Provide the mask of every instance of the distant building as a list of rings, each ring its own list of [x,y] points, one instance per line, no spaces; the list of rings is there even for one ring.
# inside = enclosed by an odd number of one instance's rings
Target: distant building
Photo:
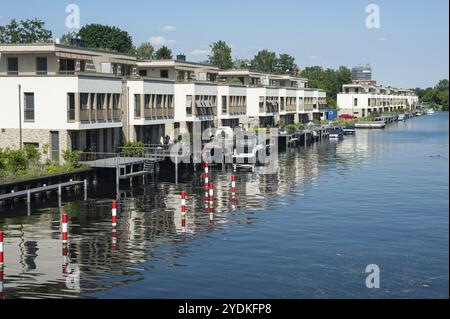
[[[352,81],[358,81],[356,82],[363,81],[372,81],[372,68],[368,65],[362,66],[364,65],[360,65],[358,66],[353,68],[352,71]]]

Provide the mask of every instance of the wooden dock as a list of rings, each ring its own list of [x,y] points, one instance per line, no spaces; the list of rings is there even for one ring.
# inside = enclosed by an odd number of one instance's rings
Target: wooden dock
[[[75,187],[83,184],[86,190],[87,185],[86,180],[84,181],[71,181],[59,184],[44,186],[25,190],[17,191],[12,191],[11,193],[5,194],[0,195],[0,202],[4,202],[4,201],[18,198],[22,198],[27,197],[27,202],[30,202],[32,194],[45,193],[43,192],[55,191],[57,190],[59,195],[61,195],[62,189],[70,187]]]

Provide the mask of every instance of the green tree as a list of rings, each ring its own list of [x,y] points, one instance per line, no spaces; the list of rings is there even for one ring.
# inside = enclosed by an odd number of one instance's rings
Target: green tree
[[[251,61],[247,59],[236,58],[233,62],[233,69],[246,69],[251,65]]]
[[[36,19],[32,19],[22,20],[18,22],[13,18],[8,25],[4,26],[0,26],[0,43],[12,44],[17,43],[47,43],[52,41],[52,31],[45,29],[45,24],[42,20]]]
[[[74,32],[68,32],[64,34],[60,37],[60,42],[63,44],[67,45],[71,45],[72,43],[72,39],[76,38],[78,37],[78,33]]]
[[[307,67],[302,71],[301,76],[307,78],[309,81],[309,87],[323,89],[327,94],[327,103],[329,108],[336,108],[337,94],[341,92],[343,84],[348,84],[352,82],[351,77],[351,70],[346,67],[342,66],[338,70],[328,69],[324,70],[321,66],[314,66],[312,67]]]
[[[81,36],[85,43],[86,47],[93,48],[98,48],[102,49],[111,50],[123,53],[128,53],[132,52],[133,46],[132,41],[132,37],[125,31],[113,26],[102,25],[98,24],[88,24],[90,25],[83,26],[78,33],[79,36]]]
[[[298,67],[295,62],[295,58],[288,54],[280,54],[279,56],[277,65],[276,69],[276,73],[281,74],[287,74],[294,75],[296,70]]]
[[[171,59],[173,58],[172,53],[172,51],[167,47],[166,46],[162,46],[161,48],[156,51],[154,55],[154,59],[159,60],[166,60]]]
[[[210,45],[211,51],[211,55],[208,56],[209,60],[207,61],[212,65],[216,66],[223,70],[230,69],[233,67],[233,62],[231,54],[232,51],[230,45],[229,47],[225,41],[217,41]]]
[[[134,49],[134,54],[138,59],[143,60],[148,60],[153,58],[154,48],[151,43],[147,42],[143,43],[141,45]]]
[[[256,71],[270,73],[275,73],[277,66],[278,60],[276,54],[276,53],[268,51],[269,50],[262,50],[257,53],[254,57],[251,63],[254,70]]]

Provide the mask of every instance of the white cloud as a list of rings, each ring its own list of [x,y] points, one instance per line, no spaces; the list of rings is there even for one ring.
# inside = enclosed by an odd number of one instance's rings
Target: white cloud
[[[192,51],[191,50],[190,55],[195,56],[206,56],[210,54],[210,50],[207,50],[197,49]]]
[[[177,30],[176,26],[171,25],[168,25],[164,26],[160,29],[164,32],[175,32]]]
[[[175,40],[167,39],[165,37],[161,36],[154,36],[150,38],[149,41],[152,45],[158,46],[167,45],[175,43]]]

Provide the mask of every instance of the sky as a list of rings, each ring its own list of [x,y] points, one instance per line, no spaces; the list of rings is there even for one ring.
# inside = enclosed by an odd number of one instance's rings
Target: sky
[[[347,0],[343,1],[331,0],[220,0],[190,0],[150,1],[128,0],[124,1],[88,0],[57,1],[53,0],[0,0],[0,25],[5,25],[12,19],[38,18],[44,20],[56,39],[70,30],[66,25],[66,8],[70,3],[79,6],[81,26],[91,23],[114,25],[129,32],[135,45],[148,41],[152,42],[156,48],[166,44],[176,54],[181,53],[186,54],[189,61],[203,61],[207,59],[210,43],[222,39],[232,47],[233,57],[252,58],[259,50],[266,49],[279,53],[287,53],[295,57],[300,68],[317,65],[327,68],[337,68],[342,65],[352,67],[361,64],[370,64],[373,69],[373,79],[384,85],[408,88],[433,86],[441,79],[448,78],[449,62],[449,0]],[[369,4],[375,4],[379,10],[378,28],[367,28],[366,19],[374,17],[374,11],[365,12]]]

